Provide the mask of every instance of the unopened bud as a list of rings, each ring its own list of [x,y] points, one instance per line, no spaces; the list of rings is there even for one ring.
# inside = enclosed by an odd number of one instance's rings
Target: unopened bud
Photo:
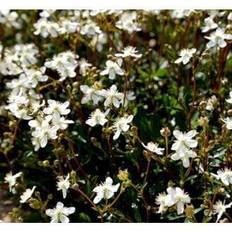
[[[49,161],[48,160],[44,160],[42,163],[43,167],[49,167],[50,165]]]
[[[198,122],[201,127],[204,127],[208,125],[209,119],[206,117],[200,117],[200,120],[199,118]]]
[[[171,134],[170,129],[167,127],[165,127],[161,129],[160,132],[163,137],[169,137]]]
[[[194,216],[194,209],[193,205],[187,205],[185,211],[186,217],[189,218],[193,218]]]
[[[120,181],[127,181],[129,177],[129,174],[127,170],[126,169],[124,170],[119,170],[119,172],[117,176],[118,177]]]

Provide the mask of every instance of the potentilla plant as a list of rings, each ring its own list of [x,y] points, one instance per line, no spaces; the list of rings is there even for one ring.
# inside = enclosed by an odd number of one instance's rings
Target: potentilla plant
[[[232,87],[230,79],[232,72],[232,54],[231,50],[232,38],[232,12],[228,10],[201,11],[197,10],[22,10],[0,11],[1,40],[0,45],[0,218],[4,222],[6,214],[11,222],[49,222],[53,223],[88,222],[232,222],[232,160],[231,156],[232,148],[231,138],[232,122]]]

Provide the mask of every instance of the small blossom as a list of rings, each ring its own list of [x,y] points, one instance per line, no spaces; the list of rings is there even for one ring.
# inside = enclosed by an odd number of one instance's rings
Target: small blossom
[[[159,209],[157,213],[162,213],[166,211],[168,207],[170,207],[174,205],[176,205],[177,213],[179,215],[183,213],[185,204],[187,204],[191,202],[191,200],[188,194],[184,192],[181,188],[177,187],[173,188],[174,187],[168,187],[167,190],[167,194],[163,193],[159,194],[156,199],[156,203],[161,206],[159,208]]]
[[[183,18],[188,17],[193,13],[196,11],[194,10],[180,9],[176,10],[173,10],[171,15],[172,15],[173,18],[177,18],[179,19]]]
[[[228,20],[231,21],[232,21],[232,12],[230,12],[227,17]]]
[[[82,85],[81,84],[80,89],[83,93],[84,95],[81,101],[81,104],[85,104],[91,101],[92,101],[94,105],[97,105],[102,99],[103,101],[102,91],[95,88],[94,86],[90,87],[86,85]]]
[[[232,170],[228,168],[223,169],[219,170],[218,169],[217,174],[211,174],[218,179],[220,179],[223,183],[224,185],[229,186],[231,183],[232,185]]]
[[[32,186],[34,187],[31,189],[26,189],[26,190],[20,197],[20,203],[26,203],[31,197],[35,190],[36,186]]]
[[[47,209],[46,212],[46,216],[47,214],[50,218],[51,216],[51,223],[60,223],[58,222],[65,223],[69,223],[69,219],[68,217],[69,215],[74,213],[75,211],[75,207],[64,207],[64,204],[60,202],[58,202],[56,206],[56,208],[51,209]]]
[[[218,100],[214,94],[213,96],[208,99],[207,102],[206,106],[206,110],[211,111],[213,111],[218,102]]]
[[[122,52],[123,53],[116,53],[115,56],[118,57],[126,58],[127,57],[139,58],[143,55],[142,54],[138,54],[138,52],[135,47],[129,46],[127,47],[125,47]]]
[[[164,148],[160,148],[158,144],[157,143],[149,142],[146,144],[148,145],[142,144],[144,148],[145,148],[150,151],[150,152],[155,153],[159,155],[163,155]]]
[[[218,26],[218,24],[214,22],[214,21],[213,17],[208,17],[204,19],[204,26],[202,28],[202,32],[205,33],[209,31],[217,28]]]
[[[60,23],[60,27],[59,27],[58,31],[62,36],[62,34],[66,34],[67,32],[67,34],[74,33],[78,30],[79,26],[80,25],[76,22],[73,22],[67,19],[62,19]]]
[[[58,178],[57,185],[57,190],[60,191],[61,189],[63,197],[65,199],[67,195],[67,192],[70,187],[69,175],[69,173],[65,179],[63,176],[59,176]]]
[[[7,173],[4,179],[6,184],[7,182],[9,186],[9,191],[13,193],[15,192],[14,187],[16,183],[17,178],[19,178],[22,174],[22,172],[19,172],[13,175],[12,172],[8,172],[10,173]]]
[[[190,49],[183,49],[181,50],[179,56],[181,57],[179,58],[174,62],[177,63],[181,63],[181,61],[184,65],[188,63],[193,56],[193,54],[197,53],[196,52],[196,49],[194,48]]]
[[[117,91],[117,86],[115,85],[113,85],[109,88],[111,89],[106,90],[102,90],[101,93],[104,98],[105,96],[104,106],[107,107],[108,107],[112,105],[117,108],[119,108],[119,107],[123,100],[124,95],[122,95],[124,94]]]
[[[48,115],[56,115],[54,116],[66,115],[70,113],[70,109],[67,109],[69,105],[69,102],[67,101],[63,103],[53,100],[49,99],[48,102],[48,107],[44,108],[43,112]]]
[[[59,129],[63,130],[67,129],[67,128],[69,124],[73,124],[74,122],[74,121],[66,119],[64,118],[66,117],[62,117],[57,115],[53,115],[52,121],[52,125]]]
[[[176,140],[175,140],[173,145],[172,145],[171,149],[177,151],[181,153],[183,153],[187,150],[191,148],[196,148],[198,143],[197,140],[193,139],[193,137],[195,137],[197,133],[197,131],[196,130],[192,130],[186,133],[185,131],[184,133],[178,130],[174,130],[173,135],[175,136]]]
[[[196,153],[194,151],[190,150],[186,150],[184,154],[183,152],[182,154],[177,152],[172,155],[171,158],[173,160],[182,160],[183,166],[186,168],[188,168],[190,164],[190,160],[188,159],[197,157]]]
[[[133,119],[133,115],[131,115],[127,117],[118,118],[115,122],[113,126],[113,129],[116,131],[113,137],[114,140],[118,139],[121,133],[124,132],[128,131],[130,127],[129,123],[131,123]]]
[[[77,66],[78,65],[76,60],[79,56],[70,51],[66,51],[66,52],[59,53],[59,54],[54,56],[52,59],[53,60],[48,60],[45,62],[45,66],[50,69],[55,70],[59,73],[60,77],[59,81],[63,81],[64,80],[68,77],[73,78],[77,75],[76,74],[75,70]]]
[[[123,30],[128,31],[128,33],[131,33],[135,31],[139,31],[141,30],[141,26],[137,21],[137,12],[133,11],[134,12],[125,12],[121,15],[119,20],[116,23],[116,27]]]
[[[182,160],[183,165],[185,168],[189,167],[189,158],[194,158],[197,156],[195,152],[190,149],[192,148],[196,148],[198,143],[196,139],[195,141],[193,138],[198,133],[194,130],[192,130],[186,133],[183,133],[178,130],[174,130],[174,132],[173,133],[176,139],[174,142],[174,143],[171,148],[171,149],[175,151],[175,153],[170,157],[174,160]]]
[[[87,121],[86,119],[86,124],[91,125],[89,126],[93,127],[97,125],[99,125],[103,126],[108,120],[106,118],[107,113],[108,115],[108,111],[107,111],[104,113],[102,112],[98,109],[95,110],[95,111],[91,113],[90,117]]]
[[[159,205],[159,209],[158,209],[157,213],[161,213],[161,214],[165,212],[166,212],[167,208],[168,208],[167,203],[167,194],[165,193],[159,193],[159,194],[156,198],[156,204]]]
[[[94,21],[90,20],[88,20],[81,28],[80,32],[82,35],[86,35],[86,36],[91,38],[92,37],[98,34],[101,34],[102,32],[100,28]]]
[[[43,148],[46,146],[49,139],[56,139],[57,137],[57,130],[60,128],[56,126],[52,126],[50,123],[51,119],[51,117],[47,116],[41,121],[37,119],[38,120],[33,120],[29,121],[29,126],[33,128],[32,135],[34,137],[32,140],[33,145],[35,146],[35,150],[38,150],[40,147]]]
[[[131,100],[132,101],[136,99],[136,96],[135,96],[133,91],[127,91],[125,97],[126,98],[122,100],[125,100],[124,103],[125,108]]]
[[[168,190],[168,193],[171,194],[171,199],[175,200],[173,202],[175,205],[176,203],[177,210],[177,214],[179,215],[183,213],[184,211],[184,205],[190,203],[191,200],[188,194],[184,192],[181,188],[177,187],[176,187],[174,191],[172,191]]]
[[[97,204],[103,199],[109,199],[113,197],[114,193],[116,193],[117,192],[120,185],[120,183],[113,185],[113,180],[109,177],[107,177],[104,183],[99,185],[93,189],[93,193],[94,192],[97,194],[93,201],[95,203],[93,204]]]
[[[93,64],[88,63],[86,59],[82,58],[82,60],[81,58],[78,64],[79,66],[79,73],[84,76],[88,75],[87,74],[87,72],[92,65]]]
[[[226,209],[231,208],[232,204],[232,202],[226,205],[219,200],[219,202],[218,200],[214,206],[213,204],[213,214],[217,214],[217,218],[216,222],[218,222],[222,216],[226,211]]]
[[[116,77],[116,75],[120,75],[120,76],[124,75],[124,71],[122,70],[120,66],[122,66],[116,62],[114,62],[110,60],[109,60],[107,61],[106,62],[106,66],[105,70],[101,71],[100,74],[101,75],[108,75],[109,77],[109,79],[114,80]]]
[[[207,44],[207,48],[217,47],[224,48],[227,44],[228,43],[224,40],[231,40],[232,38],[232,34],[226,34],[224,29],[218,28],[216,31],[211,33],[210,36],[206,36],[204,37],[210,41]]]
[[[225,123],[227,129],[230,130],[232,130],[232,118],[231,117],[227,117],[224,119],[221,120]]]
[[[58,36],[59,32],[59,27],[58,23],[50,21],[46,18],[40,18],[34,25],[35,30],[34,33],[36,35],[40,35],[44,38],[46,38],[50,36],[53,38],[59,37]]]

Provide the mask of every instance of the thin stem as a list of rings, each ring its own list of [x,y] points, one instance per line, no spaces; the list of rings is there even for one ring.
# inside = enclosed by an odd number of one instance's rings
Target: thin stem
[[[112,203],[108,206],[110,208],[115,204],[123,192],[122,188],[119,193]]]
[[[96,206],[92,201],[82,190],[78,188],[79,189],[74,189],[77,190],[88,202],[95,210],[96,211],[99,213],[101,222],[103,222],[103,216],[101,212],[100,212]]]
[[[147,165],[145,177],[144,181],[146,184],[148,176],[150,168],[151,160],[149,159],[147,163]]]

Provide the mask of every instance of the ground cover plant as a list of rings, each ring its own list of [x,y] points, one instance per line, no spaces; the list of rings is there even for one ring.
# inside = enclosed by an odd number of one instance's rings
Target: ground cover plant
[[[232,186],[232,142],[231,138],[232,122],[232,12],[225,10],[161,10],[120,10],[32,10],[26,11],[0,11],[0,208],[1,220],[15,222],[215,222],[232,222]]]

